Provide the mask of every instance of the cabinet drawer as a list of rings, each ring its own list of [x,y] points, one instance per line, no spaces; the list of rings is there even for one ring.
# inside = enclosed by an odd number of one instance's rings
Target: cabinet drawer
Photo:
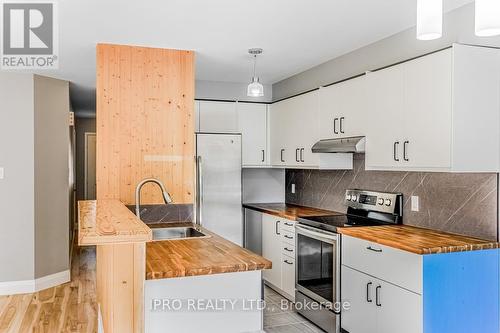
[[[282,240],[283,242],[288,244],[295,245],[295,233],[293,232],[288,231],[284,230],[281,230]]]
[[[295,245],[290,244],[285,242],[282,242],[282,254],[290,257],[295,258]]]
[[[289,256],[283,255],[282,258],[282,287],[283,291],[293,298],[295,294],[295,259]]]
[[[407,289],[422,295],[422,256],[352,237],[342,235],[342,264],[350,267],[365,273]]]
[[[281,230],[294,233],[295,231],[295,221],[287,220],[281,220],[281,222],[280,226]]]

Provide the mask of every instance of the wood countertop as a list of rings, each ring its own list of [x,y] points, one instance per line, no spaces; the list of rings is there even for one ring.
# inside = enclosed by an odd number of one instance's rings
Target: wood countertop
[[[335,212],[316,208],[295,205],[283,203],[252,203],[248,204],[243,204],[243,207],[259,211],[268,214],[273,215],[295,221],[299,217],[316,216],[339,215],[344,215],[344,213]]]
[[[445,253],[500,248],[499,242],[485,240],[454,234],[427,229],[404,225],[394,225],[392,226],[347,227],[336,229],[339,233],[372,242],[391,247],[421,255],[428,254]]]
[[[210,237],[205,237],[186,239],[160,240],[150,242],[146,244],[146,280],[191,276],[216,274],[221,273],[238,272],[268,269],[272,267],[272,263],[268,260],[229,241],[203,228],[200,228],[202,232]],[[160,224],[154,226],[163,227],[194,226],[190,223]]]
[[[118,243],[123,243],[146,242],[152,240],[152,234],[151,229],[133,214],[123,203],[118,200],[112,199],[104,200],[90,200],[78,202],[78,219],[79,223],[78,240],[78,245],[96,245]]]

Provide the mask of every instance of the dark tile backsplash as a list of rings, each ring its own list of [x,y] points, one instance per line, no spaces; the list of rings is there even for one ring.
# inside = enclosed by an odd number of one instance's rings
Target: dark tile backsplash
[[[162,204],[158,205],[149,205],[145,204],[140,206],[141,210],[140,212],[141,216],[141,220],[146,223],[154,223],[177,222],[192,222],[194,217],[193,212],[193,204],[172,204],[166,205]],[[135,205],[130,205],[126,207],[128,207],[131,211],[135,213]]]
[[[402,192],[404,196],[404,203],[403,224],[418,226],[492,240],[497,240],[498,229],[497,206],[497,173],[437,173],[415,172],[377,171],[365,171],[364,154],[356,154],[354,158],[354,170],[286,170],[286,202],[294,204],[345,212],[346,208],[343,203],[346,188],[353,188],[393,192]],[[411,212],[410,195],[419,195],[419,212]],[[291,183],[296,185],[296,194],[291,193]]]

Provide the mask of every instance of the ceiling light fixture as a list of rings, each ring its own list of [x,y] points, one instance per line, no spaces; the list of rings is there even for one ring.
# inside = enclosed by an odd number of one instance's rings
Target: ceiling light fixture
[[[263,50],[260,48],[253,48],[248,50],[248,53],[254,57],[253,76],[251,81],[247,88],[247,96],[252,97],[260,97],[264,96],[264,89],[263,85],[259,82],[259,77],[256,76],[256,68],[257,56],[261,54],[262,54]]]
[[[442,36],[443,3],[442,0],[417,0],[417,39],[422,40],[431,40],[439,38]]]
[[[484,37],[500,35],[500,1],[496,0],[475,0],[475,33],[477,36]]]

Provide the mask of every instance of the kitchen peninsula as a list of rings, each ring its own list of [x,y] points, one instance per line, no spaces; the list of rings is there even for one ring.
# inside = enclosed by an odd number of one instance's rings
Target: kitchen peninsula
[[[205,236],[190,239],[152,240],[152,230],[139,219],[118,200],[99,200],[97,201],[80,201],[79,206],[79,245],[98,245],[98,250],[103,246],[115,245],[118,250],[120,245],[134,244],[134,274],[129,275],[132,279],[123,279],[123,272],[133,269],[117,262],[111,266],[106,256],[99,256],[98,264],[101,268],[97,276],[101,295],[109,295],[108,286],[116,291],[110,296],[115,298],[115,303],[122,307],[130,306],[122,302],[127,295],[126,285],[134,284],[134,307],[130,309],[136,312],[135,326],[138,331],[153,332],[162,332],[164,327],[168,325],[174,332],[197,332],[201,330],[209,332],[247,332],[262,330],[262,309],[256,305],[262,296],[261,270],[271,268],[271,262],[203,228],[199,228]],[[224,311],[206,312],[200,305],[194,309],[172,309],[174,302],[185,302],[189,300],[197,304],[209,301],[217,301],[228,300],[235,303],[227,303]],[[174,224],[154,224],[161,228],[169,227],[194,226],[190,223]],[[102,298],[98,300],[100,304],[107,301]],[[220,328],[220,322],[225,322],[224,328]],[[112,310],[111,312],[103,315],[114,315]]]

